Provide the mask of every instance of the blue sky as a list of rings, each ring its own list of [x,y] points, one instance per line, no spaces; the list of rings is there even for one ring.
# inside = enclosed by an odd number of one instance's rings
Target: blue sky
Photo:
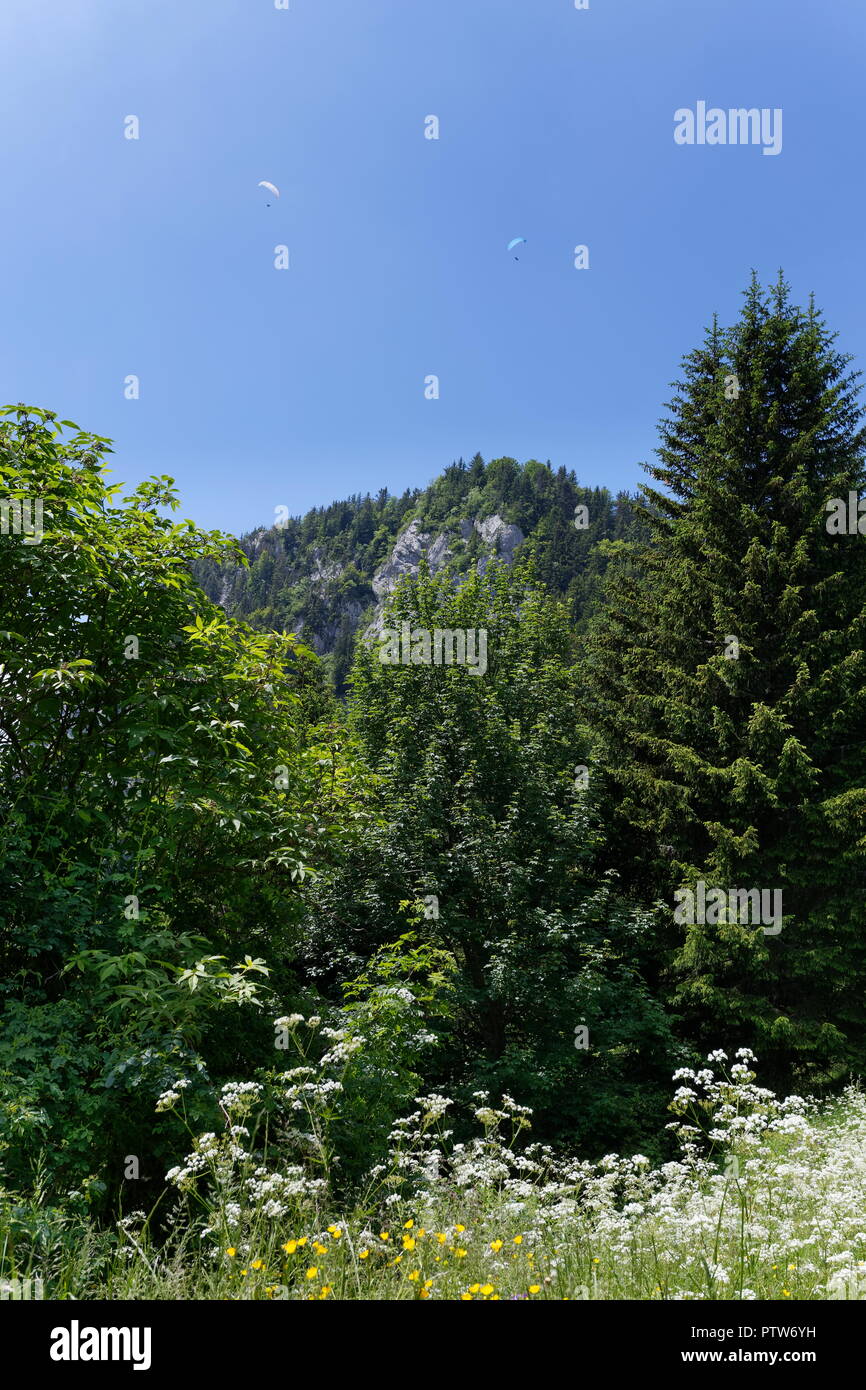
[[[0,124],[2,128],[0,396],[46,407],[116,441],[115,478],[134,481],[156,471],[178,479],[185,515],[236,532],[355,492],[422,486],[458,455],[537,457],[575,469],[582,482],[634,488],[656,441],[655,425],[682,355],[696,344],[712,311],[732,319],[753,266],[766,281],[783,265],[798,299],[814,290],[843,347],[864,363],[864,64],[866,9],[861,0],[659,0],[591,0],[588,12],[568,0],[291,0],[288,12],[260,0],[4,0],[0,9]],[[682,147],[673,143],[674,110],[697,104],[783,109],[783,150],[775,158],[752,146]],[[590,270],[573,269],[574,245],[589,245]],[[258,180],[271,179],[283,194],[269,209]],[[274,270],[274,246],[289,246],[290,270]],[[424,117],[439,117],[440,140],[424,139]],[[140,377],[140,400],[123,398],[128,374]],[[125,116],[141,120],[140,140],[124,139]],[[529,239],[517,262],[504,248],[518,234]],[[440,399],[424,399],[427,375],[439,375]]]

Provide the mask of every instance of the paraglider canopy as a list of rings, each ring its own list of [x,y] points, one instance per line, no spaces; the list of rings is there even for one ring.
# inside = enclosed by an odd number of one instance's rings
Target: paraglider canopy
[[[516,237],[509,242],[507,249],[510,251],[519,244],[526,242],[526,238],[522,237]]]
[[[265,188],[274,194],[278,199],[280,196],[280,190],[272,183],[264,180],[259,182],[258,186]]]

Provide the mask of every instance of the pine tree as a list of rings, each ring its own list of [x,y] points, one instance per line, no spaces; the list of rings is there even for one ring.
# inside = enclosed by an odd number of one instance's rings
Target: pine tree
[[[726,332],[714,320],[701,347],[684,359],[684,375],[660,428],[659,463],[646,469],[656,484],[641,489],[652,540],[623,544],[587,659],[587,707],[604,738],[624,850],[638,876],[668,904],[661,917],[671,934],[676,999],[691,1028],[716,1045],[751,1043],[778,1075],[837,1076],[866,1062],[866,916],[861,899],[866,873],[866,658],[866,543],[862,536],[828,533],[828,503],[864,486],[864,435],[854,373],[816,309],[794,307],[782,276],[765,292],[753,276],[739,320]],[[778,935],[741,920],[673,925],[673,891],[702,879],[708,887],[781,889],[784,919]]]

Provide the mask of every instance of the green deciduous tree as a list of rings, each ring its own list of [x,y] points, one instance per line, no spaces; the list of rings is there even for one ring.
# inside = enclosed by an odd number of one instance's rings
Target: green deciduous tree
[[[431,1032],[428,1078],[448,1090],[509,1089],[519,1102],[533,1106],[540,1131],[595,1145],[643,1133],[656,1099],[654,1080],[665,1074],[670,1058],[668,1025],[640,974],[648,957],[648,923],[595,868],[602,833],[583,771],[592,760],[590,739],[576,724],[575,645],[564,609],[525,573],[493,562],[483,577],[472,576],[460,588],[425,571],[403,583],[386,612],[385,627],[487,631],[487,670],[474,674],[466,665],[383,664],[378,641],[360,646],[353,671],[350,720],[364,760],[376,771],[378,818],[335,876],[321,880],[310,930],[309,961],[319,975],[330,959],[332,984],[359,968],[373,951],[398,937],[407,924],[448,951],[457,964],[453,1022]],[[581,1047],[576,1029],[589,1030],[589,1049]]]
[[[125,496],[105,477],[108,441],[56,422],[51,413],[20,408],[5,411],[0,433],[0,497],[42,513],[40,537],[10,526],[0,538],[0,985],[6,1006],[0,1044],[0,1066],[44,1109],[58,1162],[77,1113],[106,1124],[106,1076],[118,1079],[121,1058],[174,1052],[223,1037],[211,1014],[226,1003],[250,1003],[249,982],[264,956],[285,982],[301,885],[342,822],[351,824],[350,773],[341,762],[336,740],[320,724],[330,712],[313,655],[290,637],[256,632],[232,621],[196,587],[190,566],[235,552],[228,538],[170,519],[176,502],[169,477],[150,479]],[[80,1134],[74,1161],[85,1161],[89,1135]],[[42,1090],[32,1079],[42,1068]]]

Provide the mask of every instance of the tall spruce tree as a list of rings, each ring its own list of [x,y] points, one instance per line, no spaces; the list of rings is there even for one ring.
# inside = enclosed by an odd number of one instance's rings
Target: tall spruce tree
[[[828,503],[864,485],[864,440],[856,377],[814,305],[796,308],[782,275],[766,292],[753,275],[738,322],[725,331],[714,321],[701,347],[684,359],[684,375],[660,428],[659,463],[646,468],[656,484],[642,488],[652,540],[622,546],[587,654],[587,707],[605,742],[622,845],[635,873],[667,904],[659,918],[670,932],[674,996],[692,1035],[718,1045],[752,1043],[776,1075],[821,1082],[866,1064],[866,678],[866,536],[830,533]],[[777,935],[722,909],[720,920],[675,926],[673,892],[703,879],[707,887],[781,889],[784,919]]]

